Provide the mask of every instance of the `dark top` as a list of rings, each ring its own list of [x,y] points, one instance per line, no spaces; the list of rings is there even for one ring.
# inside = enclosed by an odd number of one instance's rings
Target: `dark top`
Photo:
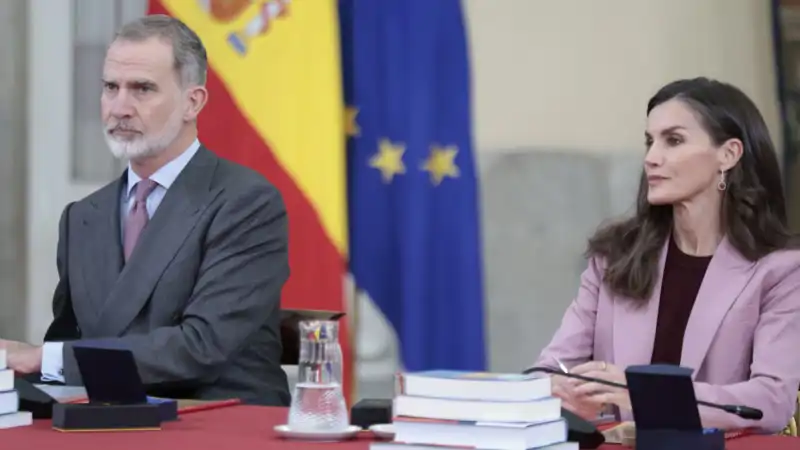
[[[655,364],[659,363],[680,365],[685,330],[700,287],[710,260],[711,256],[702,257],[687,255],[679,249],[675,242],[671,239],[669,245],[664,269],[656,329],[651,363]]]

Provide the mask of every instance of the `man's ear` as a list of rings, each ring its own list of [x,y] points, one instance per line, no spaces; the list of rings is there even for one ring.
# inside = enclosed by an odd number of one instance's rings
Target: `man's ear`
[[[720,166],[720,170],[723,172],[727,172],[737,164],[743,155],[743,144],[741,140],[733,138],[725,142],[718,150],[718,159]]]
[[[184,114],[184,120],[188,122],[196,120],[197,117],[207,102],[208,96],[208,92],[204,86],[192,86],[188,92],[188,107]]]

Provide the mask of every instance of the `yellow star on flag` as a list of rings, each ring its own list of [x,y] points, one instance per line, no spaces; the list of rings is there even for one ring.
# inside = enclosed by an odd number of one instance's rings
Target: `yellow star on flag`
[[[455,158],[458,152],[457,146],[444,146],[432,145],[430,149],[430,155],[423,165],[421,169],[430,173],[431,181],[434,186],[438,186],[442,182],[445,177],[457,178],[460,174],[459,168],[455,163]]]
[[[369,163],[370,167],[380,170],[385,183],[391,183],[395,174],[406,174],[406,168],[402,159],[405,152],[405,145],[398,143],[393,143],[387,139],[381,139],[379,143],[379,149],[377,153],[370,158]]]
[[[360,128],[357,121],[357,116],[359,112],[358,108],[351,106],[345,107],[345,125],[346,135],[349,137],[356,137],[360,136]]]

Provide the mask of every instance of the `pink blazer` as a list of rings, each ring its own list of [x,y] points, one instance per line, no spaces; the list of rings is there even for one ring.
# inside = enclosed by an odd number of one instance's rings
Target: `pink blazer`
[[[743,419],[711,408],[699,407],[704,426],[729,429],[755,427],[764,432],[778,432],[786,426],[795,410],[800,379],[800,250],[775,252],[754,263],[745,259],[725,238],[712,257],[687,325],[682,351],[681,366],[693,368],[697,400],[757,407],[765,413],[763,419],[757,422]],[[653,295],[646,304],[640,305],[612,293],[602,281],[603,263],[594,257],[582,275],[578,295],[567,309],[560,327],[537,361],[537,365],[556,367],[555,357],[570,366],[591,360],[606,361],[622,368],[632,365],[650,364],[660,297],[661,281],[657,282]],[[659,270],[663,274],[667,244],[661,254]],[[625,413],[624,420],[630,420],[630,415]]]

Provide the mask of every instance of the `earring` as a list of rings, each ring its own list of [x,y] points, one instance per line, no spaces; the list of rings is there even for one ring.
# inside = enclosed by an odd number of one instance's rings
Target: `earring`
[[[718,184],[718,190],[723,191],[725,191],[727,187],[727,184],[725,180],[725,173],[722,171],[720,171],[720,180]]]

